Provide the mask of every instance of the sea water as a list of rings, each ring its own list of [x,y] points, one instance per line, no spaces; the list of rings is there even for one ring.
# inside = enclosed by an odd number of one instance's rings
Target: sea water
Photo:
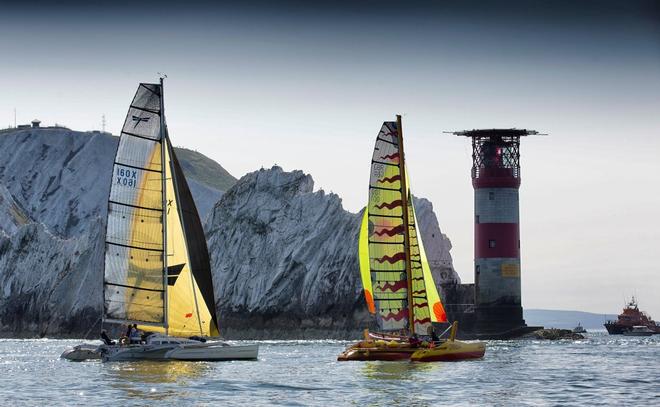
[[[81,342],[73,340],[0,340],[0,405],[93,405],[116,406],[139,405],[214,405],[218,406],[303,405],[333,406],[410,405],[416,406],[461,405],[641,405],[660,405],[660,335],[649,337],[608,336],[605,332],[590,332],[585,340],[571,341],[489,341],[485,359],[472,361],[423,363],[401,362],[337,362],[336,357],[349,343],[340,341],[260,341],[259,361],[207,362],[72,362],[58,358],[64,349]]]

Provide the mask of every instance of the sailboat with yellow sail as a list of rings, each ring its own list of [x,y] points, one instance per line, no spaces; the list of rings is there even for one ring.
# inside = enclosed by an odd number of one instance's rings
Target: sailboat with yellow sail
[[[352,345],[339,355],[338,360],[417,360],[422,361],[455,360],[484,357],[485,349],[484,343],[468,343],[455,340],[456,326],[454,323],[450,340],[434,342],[430,340],[423,340],[420,336],[431,332],[433,322],[447,322],[446,314],[432,276],[417,225],[416,215],[406,172],[401,116],[397,116],[396,122],[384,122],[378,134],[372,160],[369,188],[369,202],[364,212],[359,235],[359,262],[365,298],[369,312],[374,314],[381,333],[369,333],[366,329],[364,340]]]
[[[69,359],[88,356],[85,352],[96,354],[105,361],[150,359],[163,360],[220,360],[257,359],[258,345],[233,346],[220,341],[208,341],[204,338],[219,335],[209,257],[203,230],[192,196],[170,141],[164,116],[163,79],[157,84],[141,83],[132,101],[122,129],[113,166],[112,182],[109,196],[105,247],[103,324],[135,325],[144,333],[142,340],[103,345],[93,350],[82,348],[61,355]]]

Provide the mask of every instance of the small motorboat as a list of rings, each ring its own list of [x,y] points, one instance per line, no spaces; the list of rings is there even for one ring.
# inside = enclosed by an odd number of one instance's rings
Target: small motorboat
[[[655,332],[647,327],[648,326],[633,326],[630,330],[623,332],[624,337],[625,336],[650,336],[654,334]]]
[[[579,322],[576,327],[572,330],[573,333],[584,334],[582,333],[587,333],[586,329],[584,327],[583,328]]]

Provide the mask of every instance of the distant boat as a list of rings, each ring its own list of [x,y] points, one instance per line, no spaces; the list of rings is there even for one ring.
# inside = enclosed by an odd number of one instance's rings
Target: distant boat
[[[579,322],[576,327],[571,331],[574,333],[578,333],[580,334],[585,333],[587,332],[585,328],[584,328]]]
[[[456,322],[448,341],[435,343],[429,338],[419,337],[431,333],[432,322],[447,322],[445,311],[433,280],[417,225],[415,210],[406,173],[401,117],[397,116],[397,122],[384,122],[378,134],[372,160],[368,204],[363,216],[358,243],[359,261],[365,298],[369,312],[375,315],[381,333],[371,333],[365,331],[364,340],[351,346],[338,356],[338,360],[415,360],[424,361],[469,359],[484,357],[485,343],[468,343],[455,340]]]
[[[119,344],[102,345],[92,353],[88,345],[81,345],[64,353],[62,357],[73,360],[99,357],[106,361],[129,360],[208,360],[257,359],[258,345],[232,346],[220,341],[208,341],[204,338],[219,335],[210,265],[205,238],[196,207],[179,163],[170,142],[163,110],[163,80],[158,84],[141,83],[130,106],[121,134],[114,162],[108,206],[105,247],[103,322],[107,324],[136,324],[145,334],[141,340],[131,341],[123,337]]]
[[[626,332],[631,330],[633,326],[646,326],[653,332],[660,335],[660,328],[655,321],[653,321],[649,315],[639,310],[637,302],[634,296],[619,315],[617,321],[607,321],[604,325],[610,335],[624,334]]]
[[[650,336],[654,334],[655,332],[647,327],[648,326],[633,326],[630,330],[623,332],[624,337],[625,336]]]

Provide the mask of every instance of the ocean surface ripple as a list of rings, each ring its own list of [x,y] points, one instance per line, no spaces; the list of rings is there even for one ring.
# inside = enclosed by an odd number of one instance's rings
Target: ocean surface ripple
[[[578,341],[490,341],[484,360],[448,363],[375,362],[337,362],[336,357],[349,343],[341,341],[260,341],[260,361],[213,362],[71,362],[59,359],[61,351],[81,341],[44,339],[32,340],[0,339],[0,399],[3,405],[186,405],[320,405],[404,405],[408,406],[453,405],[505,406],[526,405],[660,405],[660,335],[640,338],[608,335],[604,332],[590,332],[587,339]]]

